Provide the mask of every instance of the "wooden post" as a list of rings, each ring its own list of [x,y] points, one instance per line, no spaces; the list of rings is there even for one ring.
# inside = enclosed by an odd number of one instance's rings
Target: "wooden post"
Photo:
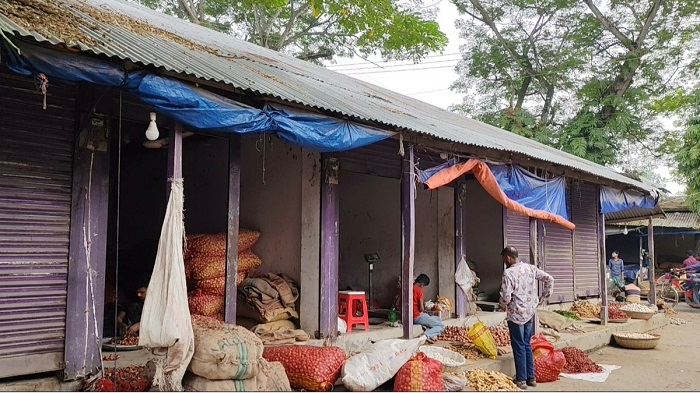
[[[538,254],[539,250],[538,249],[538,238],[537,223],[537,219],[530,217],[529,220],[529,240],[530,256],[531,264],[539,267]]]
[[[224,318],[225,322],[232,324],[236,324],[237,284],[238,256],[239,223],[240,215],[240,178],[241,138],[239,134],[231,134],[229,140],[228,194],[227,245],[225,301]]]
[[[458,267],[462,257],[466,257],[466,252],[464,232],[464,211],[463,206],[466,195],[466,183],[463,179],[457,182],[454,192],[455,247],[455,268]],[[468,300],[466,295],[460,287],[455,282],[455,313],[458,318],[466,318],[468,307]]]
[[[173,130],[170,136],[168,146],[168,159],[167,168],[168,188],[167,186],[168,194],[168,200],[170,195],[171,185],[169,179],[177,179],[182,178],[182,138],[183,128],[181,123],[177,122],[174,125]]]
[[[598,219],[598,232],[600,255],[599,275],[601,303],[601,316],[600,314],[601,324],[606,325],[608,322],[608,293],[606,273],[606,260],[605,227],[605,215],[600,212]]]
[[[322,160],[322,169],[323,179],[321,191],[321,254],[320,269],[319,338],[329,338],[333,340],[337,335],[338,309],[338,285],[339,263],[339,209],[338,186],[338,174],[339,166],[338,159],[330,156],[324,156]]]
[[[403,337],[407,339],[413,337],[413,281],[415,249],[415,203],[416,193],[414,165],[415,163],[413,145],[408,145],[403,160],[403,172],[401,184],[402,216],[402,298],[402,311]]]
[[[650,290],[648,295],[649,303],[653,305],[657,304],[655,285],[655,253],[654,238],[653,217],[650,216],[648,223],[648,232],[649,272]]]
[[[65,343],[63,380],[72,380],[96,373],[101,365],[101,340],[103,333],[104,301],[106,262],[110,159],[107,150],[107,122],[103,119],[101,125],[90,122],[91,126],[81,130],[77,152],[74,157],[68,275]]]

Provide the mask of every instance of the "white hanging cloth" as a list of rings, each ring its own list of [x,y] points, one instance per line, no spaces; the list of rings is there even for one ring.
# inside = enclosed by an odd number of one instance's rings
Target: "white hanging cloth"
[[[139,345],[150,349],[156,357],[155,361],[156,367],[153,384],[163,391],[182,391],[182,379],[194,352],[194,337],[188,304],[183,255],[184,223],[183,208],[184,202],[183,179],[171,179],[171,191],[163,224],[153,271],[144,304],[139,333]]]

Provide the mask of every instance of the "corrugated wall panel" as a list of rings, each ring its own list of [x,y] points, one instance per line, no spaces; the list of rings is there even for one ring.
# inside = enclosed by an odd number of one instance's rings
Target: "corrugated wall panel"
[[[544,226],[543,241],[545,270],[554,277],[554,289],[552,297],[550,299],[550,303],[560,303],[572,301],[575,299],[574,291],[573,236],[571,231],[557,224],[545,221]],[[570,199],[569,190],[567,190],[567,203]]]
[[[74,89],[55,83],[48,85],[47,110],[42,109],[42,99],[33,80],[0,72],[0,194],[0,378],[17,375],[38,373],[60,369],[64,351],[72,176],[74,141]]]
[[[399,146],[398,141],[392,140],[386,140],[368,146],[338,153],[339,163],[341,171],[373,175],[398,179],[402,174],[402,161],[401,156],[397,155]]]
[[[518,250],[520,259],[526,262],[530,263],[530,238],[529,217],[515,213],[515,212],[506,209],[506,237],[505,241],[506,245],[515,246]]]
[[[597,187],[593,184],[577,181],[572,183],[571,195],[572,207],[572,221],[576,226],[574,233],[574,245],[576,288],[575,292],[578,297],[599,296],[599,269],[598,230],[597,232],[598,218]]]

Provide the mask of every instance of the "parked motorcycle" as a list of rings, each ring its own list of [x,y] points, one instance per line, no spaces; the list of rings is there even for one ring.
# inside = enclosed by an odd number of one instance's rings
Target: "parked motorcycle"
[[[685,300],[687,304],[691,307],[696,308],[700,308],[700,274],[689,274],[686,278],[683,288],[685,291]]]

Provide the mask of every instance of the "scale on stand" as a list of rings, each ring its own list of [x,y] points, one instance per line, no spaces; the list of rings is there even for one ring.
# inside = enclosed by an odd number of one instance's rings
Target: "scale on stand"
[[[368,263],[369,273],[369,279],[368,302],[368,310],[371,310],[373,305],[372,301],[373,297],[373,280],[372,280],[374,264],[380,261],[380,259],[377,253],[368,253],[364,255],[364,260]]]

